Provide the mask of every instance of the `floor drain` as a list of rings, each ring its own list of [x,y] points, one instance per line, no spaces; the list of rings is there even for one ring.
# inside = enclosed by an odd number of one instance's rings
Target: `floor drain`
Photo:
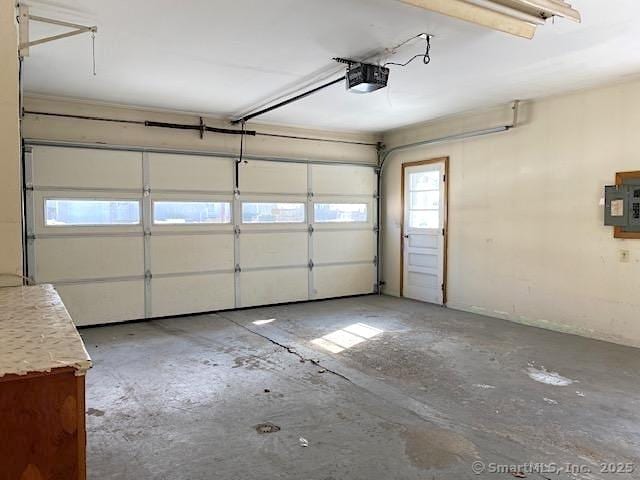
[[[260,424],[255,427],[256,431],[260,434],[264,434],[277,432],[281,429],[277,425],[270,423],[262,423],[264,424]]]

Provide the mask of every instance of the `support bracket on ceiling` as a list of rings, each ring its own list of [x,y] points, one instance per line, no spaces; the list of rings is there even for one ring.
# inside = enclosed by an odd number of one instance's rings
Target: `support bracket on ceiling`
[[[19,56],[24,57],[29,56],[30,47],[81,34],[86,33],[90,33],[94,34],[98,31],[97,26],[87,26],[30,14],[28,6],[20,4],[18,8],[19,37],[20,41],[19,46]],[[71,28],[71,31],[34,40],[30,40],[29,27],[30,21],[34,21],[44,23]]]

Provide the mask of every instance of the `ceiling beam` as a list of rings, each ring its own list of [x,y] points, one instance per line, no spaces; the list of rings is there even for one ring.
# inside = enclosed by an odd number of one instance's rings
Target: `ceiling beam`
[[[568,19],[577,22],[581,22],[581,16],[579,12],[571,7],[571,5],[564,1],[560,0],[510,0],[514,3],[524,5],[522,6],[538,9],[546,13]]]
[[[513,17],[500,12],[495,11],[484,8],[477,5],[460,0],[400,0],[402,3],[429,10],[465,21],[524,38],[531,39],[535,35],[536,27],[534,24]]]
[[[509,5],[504,2],[499,3],[491,0],[465,0],[465,1],[493,11],[499,12],[525,22],[531,23],[535,25],[544,25],[546,21],[545,17],[538,11],[530,8],[524,9],[515,8],[515,5]]]

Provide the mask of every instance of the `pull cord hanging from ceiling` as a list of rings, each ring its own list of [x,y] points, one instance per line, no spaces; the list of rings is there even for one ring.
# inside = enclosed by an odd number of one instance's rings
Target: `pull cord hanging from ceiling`
[[[92,70],[93,76],[96,76],[96,65],[95,44],[95,40],[96,36],[95,31],[91,32],[92,52]]]
[[[236,162],[235,167],[235,194],[238,195],[239,193],[239,170],[240,166],[243,161],[245,143],[245,133],[246,135],[245,127],[246,121],[241,121],[240,145],[239,156]]]

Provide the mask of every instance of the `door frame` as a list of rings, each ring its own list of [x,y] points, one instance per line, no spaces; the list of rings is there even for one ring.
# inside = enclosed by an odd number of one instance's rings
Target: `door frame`
[[[405,169],[411,167],[440,163],[444,163],[444,195],[445,203],[444,207],[443,232],[444,239],[443,248],[443,306],[447,306],[448,252],[448,234],[449,212],[449,157],[445,156],[431,159],[411,162],[402,163],[401,180],[401,217],[400,240],[400,297],[404,296],[403,287],[404,289],[404,242],[405,220]]]

